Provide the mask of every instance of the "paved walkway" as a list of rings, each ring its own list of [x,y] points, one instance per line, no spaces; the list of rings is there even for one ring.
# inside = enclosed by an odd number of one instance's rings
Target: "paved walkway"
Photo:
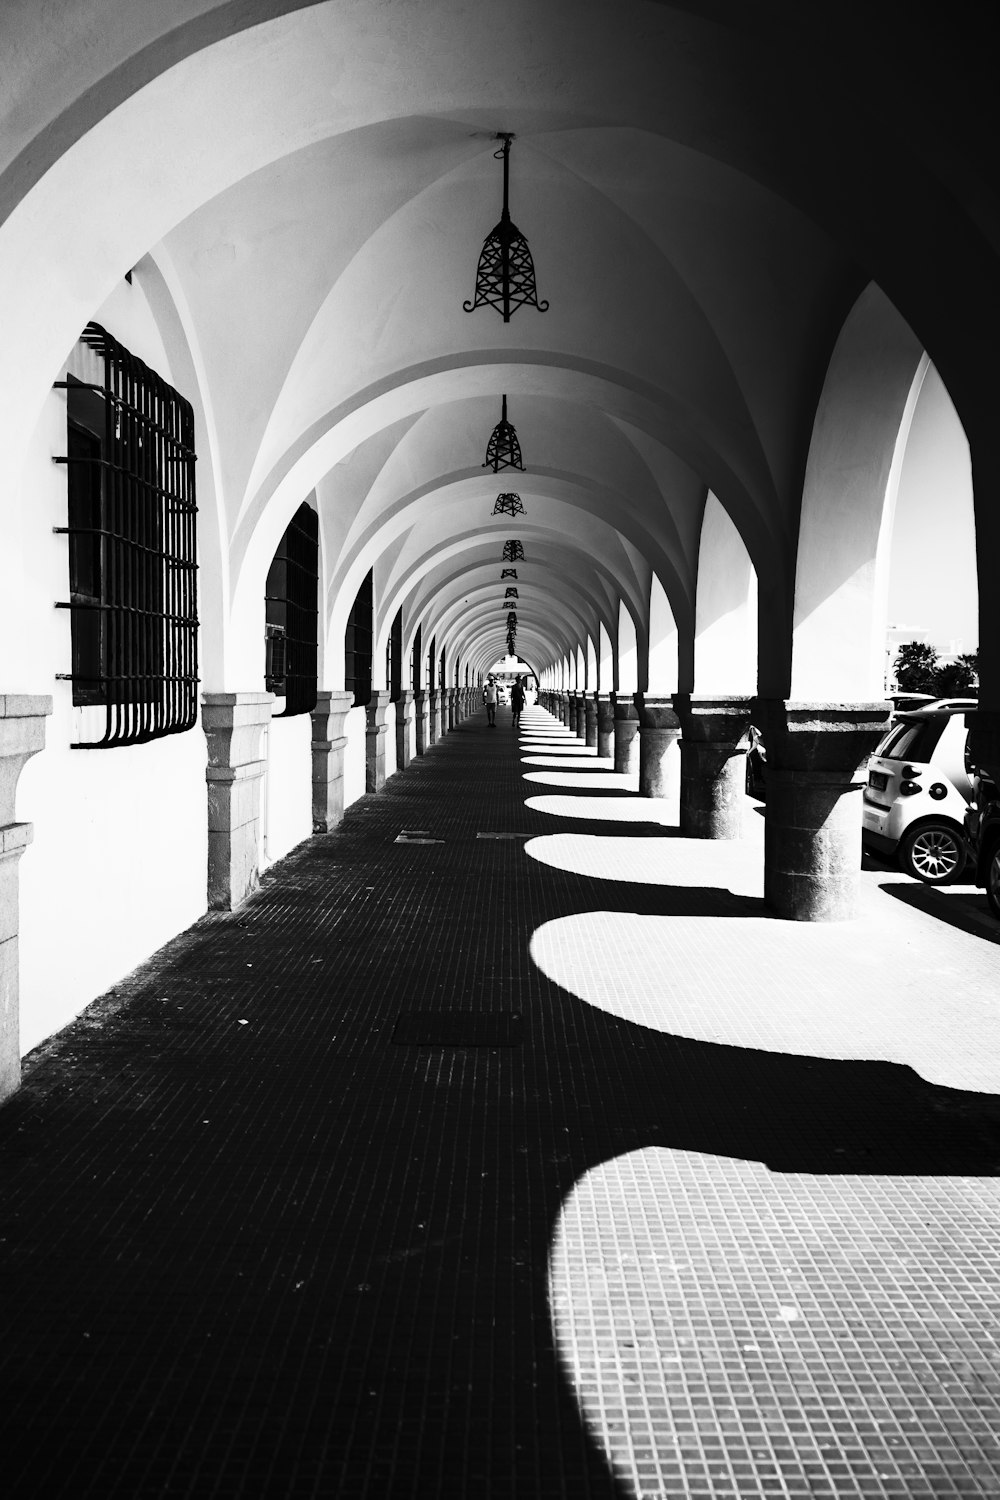
[[[865,870],[863,914],[855,924],[810,927],[771,921],[761,907],[762,817],[750,802],[741,846],[682,841],[615,773],[539,709],[526,713],[520,744],[503,709],[495,732],[478,715],[276,868],[240,914],[205,919],[29,1059],[24,1089],[0,1113],[0,1259],[5,1301],[0,1429],[5,1495],[19,1497],[374,1497],[905,1496],[1000,1495],[1000,949],[979,892],[925,890],[882,866]]]

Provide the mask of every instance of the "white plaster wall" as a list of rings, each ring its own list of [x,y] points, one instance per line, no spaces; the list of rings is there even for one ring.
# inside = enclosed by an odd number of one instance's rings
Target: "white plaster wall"
[[[267,763],[265,861],[268,865],[279,859],[312,834],[311,777],[311,715],[304,713],[289,718],[273,717],[267,731]]]
[[[46,749],[25,766],[18,793],[18,815],[35,823],[34,842],[21,860],[20,934],[22,1054],[73,1019],[85,1006],[204,913],[206,906],[207,838],[206,741],[200,728],[142,745],[102,751],[69,749],[70,684],[57,684],[55,713],[48,723]]]
[[[678,635],[674,615],[662,585],[654,573],[651,583],[649,645],[649,692],[651,696],[673,693],[677,689],[678,675]]]
[[[396,735],[397,713],[397,706],[396,702],[389,702],[386,712],[385,759],[385,773],[387,778],[395,773],[397,769]]]
[[[362,707],[354,707],[348,712],[345,722],[345,734],[347,741],[344,753],[344,792],[345,808],[365,794],[366,768],[366,710]]]

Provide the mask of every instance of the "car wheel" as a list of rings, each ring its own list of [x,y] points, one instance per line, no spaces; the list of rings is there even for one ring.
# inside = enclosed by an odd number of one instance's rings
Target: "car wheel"
[[[899,844],[899,862],[905,872],[926,884],[941,884],[960,873],[965,863],[966,853],[962,834],[952,824],[941,821],[920,824],[908,832]]]
[[[986,872],[986,892],[989,905],[996,917],[1000,920],[1000,842],[994,848]]]

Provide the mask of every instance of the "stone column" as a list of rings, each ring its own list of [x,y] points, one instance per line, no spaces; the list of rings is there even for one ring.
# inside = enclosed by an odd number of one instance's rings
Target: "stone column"
[[[416,754],[423,755],[431,742],[429,717],[430,703],[430,696],[425,690],[418,690],[414,695]]]
[[[685,836],[712,839],[734,839],[741,837],[746,778],[747,737],[753,701],[748,695],[723,699],[674,694],[673,702],[682,726],[681,758],[680,829]]]
[[[403,691],[397,701],[396,712],[396,758],[397,770],[405,769],[409,765],[411,758],[411,729],[414,719],[414,694],[409,691]]]
[[[320,691],[317,695],[317,703],[312,715],[312,805],[314,833],[328,833],[341,822],[344,814],[344,757],[347,741],[344,733],[346,718],[354,702],[353,693]]]
[[[596,748],[598,737],[598,710],[596,694],[585,698],[585,719],[584,728],[585,742],[587,746]]]
[[[52,697],[9,694],[0,696],[0,1101],[14,1092],[20,1084],[19,1010],[19,860],[33,836],[33,824],[15,821],[15,795],[20,774],[27,761],[44,747],[46,716],[52,712]]]
[[[573,732],[579,739],[584,740],[586,731],[586,698],[584,693],[578,691],[574,696],[574,717]]]
[[[431,689],[429,693],[429,744],[435,744],[440,738],[441,731],[440,718],[440,691]]]
[[[638,738],[639,726],[638,715],[632,695],[612,693],[614,732],[614,768],[616,773],[628,774],[639,771],[639,747]]]
[[[207,739],[208,827],[208,907],[217,910],[234,910],[258,885],[260,856],[263,842],[261,795],[261,779],[267,767],[260,754],[263,729],[270,723],[273,694],[263,692],[203,693],[202,724]]]
[[[787,702],[756,699],[753,718],[762,732],[767,756],[767,787],[765,813],[765,903],[779,916],[802,921],[844,920],[854,915],[861,860],[861,798],[866,760],[892,719],[885,702],[840,704]]]
[[[386,715],[390,697],[388,690],[373,690],[366,711],[366,793],[378,793],[384,788],[386,777],[385,763],[386,759],[385,738],[387,731]]]
[[[610,695],[604,694],[598,694],[596,698],[597,722],[597,746],[598,756],[602,758],[611,758],[614,753],[613,745],[614,737],[614,719],[613,708]]]
[[[638,693],[634,697],[639,726],[639,795],[659,799],[671,799],[679,794],[679,757],[675,748],[680,738],[681,726],[671,698]]]

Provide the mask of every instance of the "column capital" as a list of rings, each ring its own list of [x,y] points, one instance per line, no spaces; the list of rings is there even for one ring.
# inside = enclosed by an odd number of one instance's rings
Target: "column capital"
[[[613,692],[610,695],[614,719],[619,722],[626,721],[632,721],[638,723],[638,713],[632,694]]]
[[[45,718],[52,713],[53,701],[50,696],[15,694],[0,695],[0,827],[29,827],[29,825],[14,825],[14,810],[16,790],[21,771],[27,760],[43,749],[45,738]]]
[[[366,707],[366,728],[368,734],[384,734],[386,730],[386,715],[390,699],[389,690],[373,690]]]
[[[654,696],[643,693],[635,693],[633,700],[641,729],[650,730],[654,729],[673,730],[679,733],[681,726],[671,696],[658,695]]]
[[[720,697],[694,695],[686,693],[673,693],[672,698],[675,710],[680,720],[685,740],[707,743],[729,743],[735,745],[745,736],[753,717],[755,698],[750,695]]]
[[[266,767],[260,753],[262,732],[270,720],[274,695],[267,692],[203,693],[202,724],[207,740],[208,826],[209,835],[208,904],[211,909],[234,910],[258,884],[261,835],[260,791],[257,785]]]
[[[891,724],[892,705],[885,701],[840,703],[830,702],[801,702],[759,698],[754,701],[753,716],[763,736],[767,752],[769,776],[773,770],[793,772],[826,773],[849,780],[856,778],[863,763]]]

